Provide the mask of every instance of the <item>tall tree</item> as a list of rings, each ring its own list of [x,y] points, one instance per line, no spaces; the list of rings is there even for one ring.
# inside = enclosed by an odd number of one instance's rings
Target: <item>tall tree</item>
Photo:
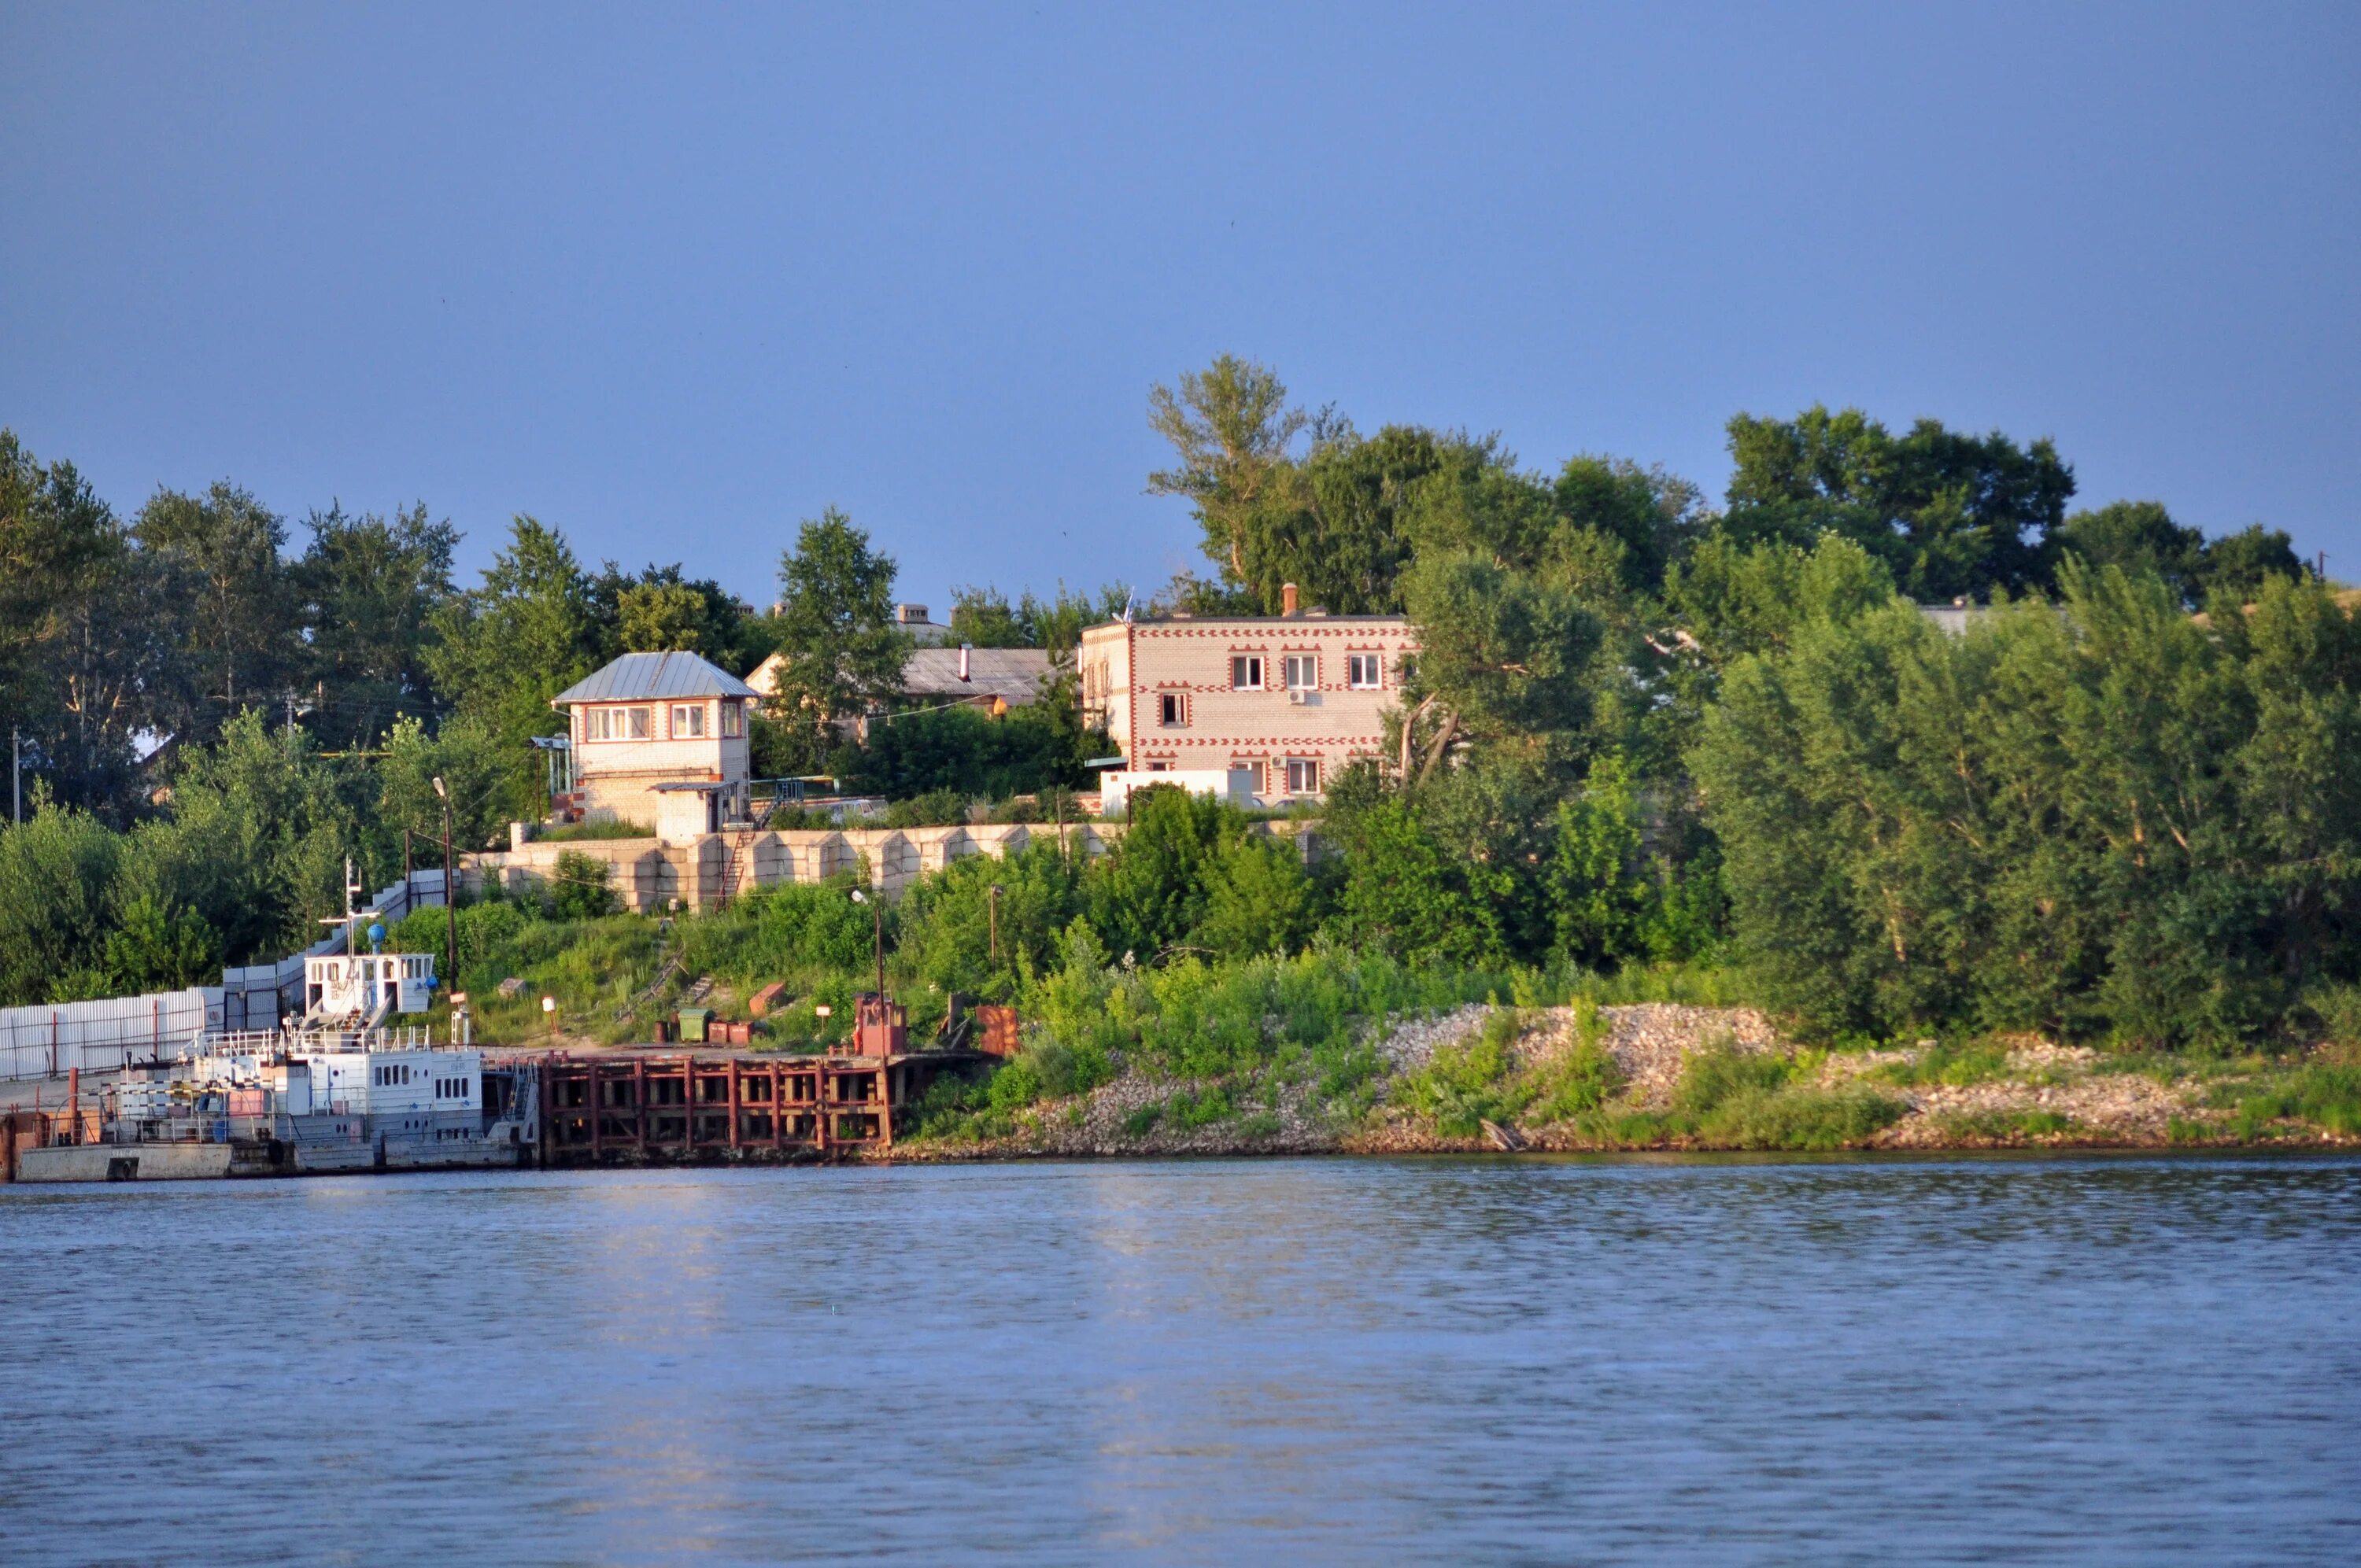
[[[322,703],[312,722],[314,734],[343,740],[370,741],[382,733],[397,713],[430,714],[437,704],[427,665],[434,615],[453,596],[452,562],[459,534],[447,521],[431,521],[423,502],[386,518],[376,514],[348,515],[337,505],[306,518],[312,540],[292,571],[308,641],[313,697]]]
[[[2157,501],[2117,501],[2094,510],[2078,511],[2066,519],[2057,538],[2061,556],[2074,556],[2094,568],[2117,567],[2132,576],[2150,572],[2161,577],[2186,603],[2203,598],[2197,586],[2206,550],[2202,531],[2176,523],[2164,505]]]
[[[715,580],[689,578],[679,562],[661,566],[651,564],[636,575],[625,573],[610,560],[588,582],[589,610],[605,635],[605,657],[627,652],[693,651],[732,674],[744,675],[773,649],[770,627]]]
[[[839,722],[860,716],[897,695],[912,642],[895,627],[892,598],[897,567],[891,557],[871,548],[870,536],[832,506],[818,519],[803,521],[795,545],[781,561],[782,605],[771,626],[783,661],[779,683],[769,705],[772,718],[787,727],[813,759],[827,753]]]
[[[163,488],[142,508],[132,527],[140,546],[168,565],[177,587],[167,607],[175,632],[182,679],[168,698],[167,720],[173,734],[182,740],[208,740],[245,707],[273,707],[291,693],[302,657],[296,591],[281,551],[287,536],[284,522],[249,492],[222,480],[199,497]]]
[[[1251,580],[1246,552],[1255,513],[1269,500],[1272,482],[1286,476],[1290,445],[1306,425],[1307,416],[1287,405],[1287,389],[1271,368],[1225,353],[1204,370],[1183,373],[1175,388],[1157,384],[1150,391],[1150,425],[1174,446],[1178,466],[1149,475],[1148,493],[1186,497],[1194,504],[1209,557],[1220,563],[1230,580],[1242,585]]]
[[[2045,437],[2023,447],[1999,432],[1975,438],[1922,418],[1901,438],[1856,408],[1835,413],[1817,405],[1789,422],[1739,414],[1729,422],[1729,446],[1735,464],[1720,528],[1742,542],[1769,538],[1808,547],[1818,532],[1834,530],[1886,560],[1903,591],[1924,603],[1986,596],[1999,588],[2015,594],[2047,583],[2053,541],[2074,489],[2073,473]]]
[[[566,720],[549,707],[549,700],[602,663],[605,636],[592,613],[588,582],[562,533],[522,513],[512,522],[511,543],[495,558],[478,588],[447,602],[431,617],[435,640],[425,654],[427,667],[438,687],[501,743],[508,755],[509,809],[531,811],[544,784],[542,762],[526,743],[531,737],[563,733]]]
[[[59,802],[94,808],[120,821],[137,806],[133,737],[155,719],[154,695],[167,684],[171,658],[169,621],[157,611],[166,598],[158,562],[135,547],[126,532],[71,464],[39,465],[9,431],[0,431],[0,709],[21,733],[27,761]]]

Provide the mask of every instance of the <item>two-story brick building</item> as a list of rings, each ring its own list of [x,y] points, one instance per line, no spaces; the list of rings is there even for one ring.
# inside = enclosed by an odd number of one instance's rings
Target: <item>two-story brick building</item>
[[[1086,721],[1104,728],[1132,773],[1245,770],[1256,796],[1273,803],[1321,795],[1337,769],[1383,749],[1385,711],[1398,702],[1403,657],[1416,652],[1416,630],[1401,616],[1333,616],[1315,609],[1277,617],[1202,618],[1180,614],[1104,624],[1083,631],[1077,663]]]
[[[747,718],[757,694],[743,682],[690,652],[625,653],[551,700],[553,707],[569,711],[574,785],[588,817],[640,823],[670,837],[709,831],[747,816],[750,764]]]

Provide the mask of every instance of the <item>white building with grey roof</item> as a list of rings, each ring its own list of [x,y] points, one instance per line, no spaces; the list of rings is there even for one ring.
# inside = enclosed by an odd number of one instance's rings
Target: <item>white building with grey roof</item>
[[[590,821],[631,821],[669,839],[688,838],[747,817],[750,801],[749,709],[759,695],[746,683],[690,652],[626,653],[553,698],[552,706],[568,714],[575,790],[581,811]]]

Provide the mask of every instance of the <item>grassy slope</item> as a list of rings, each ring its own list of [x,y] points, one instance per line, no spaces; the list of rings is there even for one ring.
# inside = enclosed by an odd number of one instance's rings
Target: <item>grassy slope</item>
[[[1781,1148],[2268,1142],[2361,1137],[2361,1054],[2202,1058],[2114,1054],[1996,1039],[1831,1052],[1772,1042],[1733,972],[1709,969],[1633,970],[1617,975],[1441,973],[1328,951],[1207,969],[1192,963],[1153,973],[1088,965],[1043,979],[1027,999],[1029,1047],[994,1080],[945,1082],[918,1111],[915,1153],[1490,1147],[1488,1121],[1542,1148]],[[773,1048],[807,1049],[840,1040],[865,974],[851,966],[866,931],[837,932],[829,959],[752,907],[672,924],[625,915],[571,921],[462,914],[498,930],[467,946],[462,971],[484,1043],[533,1045],[551,1038],[538,999],[557,997],[561,1039],[569,1046],[644,1040],[697,975],[717,978],[712,1005],[733,1016],[757,985],[784,979],[795,999],[771,1020]],[[944,1012],[941,995],[902,984],[917,1040],[931,1036]],[[404,945],[441,935],[441,912],[426,911]],[[513,974],[526,983],[514,1000],[499,997],[498,981]]]

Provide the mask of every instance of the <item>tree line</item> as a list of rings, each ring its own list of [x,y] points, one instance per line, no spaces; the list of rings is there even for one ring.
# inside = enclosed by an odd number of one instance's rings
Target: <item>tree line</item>
[[[1366,435],[1333,408],[1306,413],[1268,367],[1226,356],[1152,393],[1150,417],[1176,455],[1149,488],[1191,502],[1212,571],[1175,580],[1162,599],[1202,611],[1275,613],[1287,583],[1334,612],[1404,612],[1420,629],[1383,756],[1335,782],[1324,829],[1345,850],[1326,929],[1398,956],[1465,965],[1657,963],[1711,952],[1741,963],[1761,999],[1824,1032],[2019,1027],[2186,1045],[2302,1028],[2321,991],[2361,980],[2361,653],[2352,607],[2303,567],[2285,533],[2256,525],[2211,538],[2145,499],[2073,510],[2074,473],[2050,442],[1957,432],[1923,418],[1899,434],[1858,410],[1730,421],[1730,481],[1718,509],[1682,478],[1625,458],[1579,454],[1551,470],[1528,469],[1493,436],[1400,424]],[[1916,608],[1959,601],[1979,608],[1955,637]]]
[[[293,530],[249,491],[225,480],[198,494],[162,489],[125,521],[68,461],[43,462],[0,430],[0,713],[28,788],[21,828],[0,817],[0,1005],[211,981],[224,964],[276,957],[314,939],[319,920],[341,909],[346,857],[367,887],[381,886],[410,860],[439,863],[445,780],[457,850],[493,843],[510,818],[537,819],[545,805],[546,766],[529,740],[565,730],[549,699],[621,652],[690,650],[742,677],[771,652],[785,654],[780,696],[753,723],[754,766],[767,777],[834,773],[853,787],[914,794],[981,784],[1000,795],[1083,782],[1078,706],[1054,699],[995,724],[967,709],[917,714],[858,742],[846,721],[896,704],[910,641],[893,625],[894,560],[839,510],[802,522],[780,559],[777,599],[762,612],[678,565],[586,567],[560,530],[523,514],[473,587],[454,580],[457,530],[419,504],[388,516],[314,510]],[[977,643],[1071,646],[1107,595],[1007,601],[982,588],[963,591],[953,617]]]
[[[2023,1026],[2177,1042],[2299,1027],[2317,990],[2361,979],[2352,921],[2361,821],[2335,759],[2356,753],[2351,610],[2261,524],[2210,538],[2149,500],[2074,510],[2074,474],[2051,444],[1918,422],[1899,434],[1857,410],[1730,421],[1732,475],[1719,504],[1661,467],[1590,454],[1535,471],[1492,437],[1301,411],[1269,368],[1227,356],[1151,393],[1149,416],[1175,453],[1148,487],[1190,504],[1208,563],[1145,598],[1122,586],[1047,598],[961,587],[950,616],[958,641],[1071,652],[1083,627],[1129,609],[1271,614],[1287,582],[1332,612],[1404,612],[1421,630],[1381,756],[1335,779],[1322,831],[1342,855],[1294,876],[1216,817],[1143,836],[1136,855],[1044,905],[1142,962],[1333,943],[1465,968],[1738,961],[1765,1001],[1826,1031]],[[48,817],[0,840],[0,969],[16,992],[185,971],[304,933],[333,895],[344,845],[363,845],[380,875],[408,830],[440,830],[424,768],[468,776],[463,838],[534,806],[540,780],[526,738],[557,729],[547,697],[624,649],[692,647],[741,672],[782,651],[782,695],[754,733],[758,773],[833,773],[899,797],[1078,784],[1090,749],[1069,684],[1000,727],[962,707],[903,716],[851,743],[846,720],[892,702],[907,643],[891,624],[894,562],[838,511],[804,522],[781,557],[778,604],[761,613],[676,568],[586,570],[558,532],[523,516],[476,587],[453,586],[448,524],[313,513],[307,550],[288,557],[283,526],[235,487],[158,499],[120,526],[66,465],[39,466],[9,441],[0,560],[52,586],[0,602],[0,680],[39,745]],[[126,599],[109,572],[153,598],[126,675],[107,652]],[[1945,633],[1912,602],[1977,605],[1965,635]],[[269,824],[235,853],[199,828],[251,816]],[[49,937],[10,936],[15,879]],[[214,858],[249,870],[207,889],[182,869]],[[141,769],[133,741],[163,735],[172,750]],[[268,636],[232,604],[280,606]]]

